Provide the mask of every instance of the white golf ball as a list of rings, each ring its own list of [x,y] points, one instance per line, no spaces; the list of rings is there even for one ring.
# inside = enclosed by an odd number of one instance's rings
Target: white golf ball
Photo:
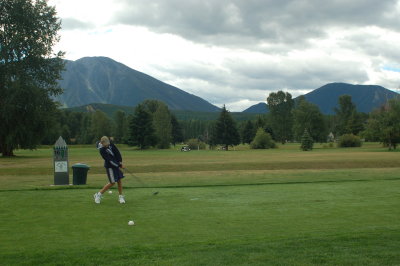
[[[112,191],[110,189],[109,194],[112,194]]]
[[[135,224],[134,221],[132,221],[132,220],[128,222],[128,225],[134,225]]]

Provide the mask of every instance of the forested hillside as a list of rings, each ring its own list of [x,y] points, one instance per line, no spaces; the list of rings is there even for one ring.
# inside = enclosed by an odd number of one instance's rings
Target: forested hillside
[[[74,107],[96,103],[101,103],[126,106],[136,106],[141,102],[148,99],[158,100],[164,102],[172,110],[191,110],[196,111],[217,112],[219,108],[199,97],[186,92],[143,73],[130,68],[107,57],[87,57],[74,61],[66,61],[66,69],[62,74],[62,78],[59,82],[60,86],[64,89],[64,93],[56,98],[64,107]]]

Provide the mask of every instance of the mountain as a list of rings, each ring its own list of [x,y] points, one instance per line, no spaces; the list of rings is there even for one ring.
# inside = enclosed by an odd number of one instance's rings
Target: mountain
[[[323,114],[334,114],[334,108],[338,106],[338,100],[341,95],[350,95],[352,98],[352,102],[357,106],[357,111],[367,113],[371,112],[372,110],[381,106],[392,98],[399,97],[399,94],[378,85],[355,85],[343,83],[329,83],[311,92],[304,95],[306,100],[317,105]],[[250,107],[242,112],[255,112],[255,110],[260,111],[265,110],[261,113],[267,113],[266,103],[260,103]]]
[[[243,111],[245,113],[251,113],[260,114],[267,113],[268,111],[268,106],[265,102],[261,102],[248,108]]]
[[[130,106],[135,106],[143,101],[147,99],[154,99],[162,101],[167,104],[171,110],[186,110],[210,112],[215,112],[220,110],[219,108],[199,97],[188,93],[145,74],[128,67],[107,57],[85,57],[75,61],[66,61],[66,69],[62,74],[62,80],[59,81],[60,87],[64,89],[64,93],[56,98],[64,107],[73,107],[85,105],[93,103],[103,103],[115,105]]]
[[[387,100],[399,96],[399,94],[377,85],[355,85],[343,83],[329,83],[311,92],[304,95],[306,100],[319,106],[322,113],[327,114],[334,114],[334,108],[338,106],[338,98],[342,95],[350,95],[352,98],[352,102],[357,106],[357,111],[367,113],[371,112],[372,110],[381,106],[387,102]]]

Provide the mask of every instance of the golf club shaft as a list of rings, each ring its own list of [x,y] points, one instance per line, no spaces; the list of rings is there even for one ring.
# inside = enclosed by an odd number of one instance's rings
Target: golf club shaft
[[[129,170],[129,169],[125,167],[126,168],[122,168],[127,172],[133,177],[143,186],[147,187],[144,183],[139,177],[135,175],[130,171]]]
[[[126,172],[127,172],[133,177],[144,187],[150,187],[144,183],[139,177],[135,175],[125,167],[124,170],[126,170]],[[156,195],[158,194],[158,191],[156,191],[151,194]]]

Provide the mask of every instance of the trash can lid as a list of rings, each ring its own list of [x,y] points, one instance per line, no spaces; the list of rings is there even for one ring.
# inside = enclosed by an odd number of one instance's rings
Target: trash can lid
[[[91,168],[87,165],[82,163],[77,163],[73,165],[72,168],[84,168],[88,169]]]

